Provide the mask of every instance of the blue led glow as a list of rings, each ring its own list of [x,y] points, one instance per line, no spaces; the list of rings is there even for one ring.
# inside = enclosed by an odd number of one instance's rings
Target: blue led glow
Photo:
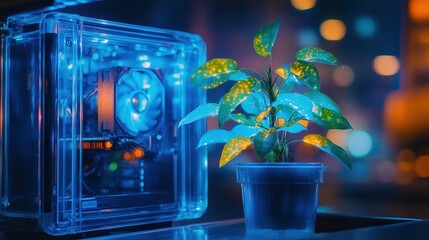
[[[298,33],[297,40],[300,47],[310,47],[315,46],[317,45],[319,41],[318,35],[315,30],[309,29],[304,29],[299,32]]]
[[[368,38],[373,37],[377,29],[377,27],[375,21],[372,17],[368,16],[361,16],[357,18],[355,22],[355,30],[359,36],[360,35],[361,37]]]

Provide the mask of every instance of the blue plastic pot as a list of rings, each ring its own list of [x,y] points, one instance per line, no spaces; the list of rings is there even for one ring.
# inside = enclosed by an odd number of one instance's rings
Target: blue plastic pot
[[[246,231],[247,235],[251,235],[251,239],[306,239],[314,237],[315,227],[315,220],[318,202],[319,184],[323,182],[325,167],[320,163],[239,163],[236,166],[237,180],[242,186],[242,193]]]

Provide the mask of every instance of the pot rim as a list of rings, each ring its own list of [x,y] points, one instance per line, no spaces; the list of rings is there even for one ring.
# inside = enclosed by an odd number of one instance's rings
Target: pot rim
[[[292,168],[326,168],[326,167],[323,163],[317,162],[276,162],[272,163],[268,162],[239,162],[241,163],[236,163],[236,167],[241,168]]]
[[[322,183],[324,174],[326,167],[321,163],[286,162],[272,163],[263,162],[259,163],[252,162],[250,163],[236,163],[236,180],[240,183]]]

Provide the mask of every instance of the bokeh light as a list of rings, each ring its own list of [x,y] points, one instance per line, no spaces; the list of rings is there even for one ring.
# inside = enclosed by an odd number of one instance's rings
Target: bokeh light
[[[118,167],[118,163],[116,162],[111,162],[109,165],[109,170],[113,172],[114,171],[116,171]]]
[[[367,132],[363,131],[355,131],[349,135],[348,145],[347,148],[351,155],[358,158],[366,156],[371,150],[373,146],[373,142],[371,137]]]
[[[415,152],[409,149],[403,149],[397,154],[396,159],[397,168],[396,179],[397,183],[401,184],[402,185],[407,185],[413,182],[415,178],[415,160],[416,156]]]
[[[395,74],[398,73],[400,65],[398,58],[394,56],[386,55],[381,55],[374,58],[373,65],[374,71],[378,74],[384,76],[390,76]]]
[[[367,38],[374,36],[375,33],[377,29],[376,28],[376,24],[373,18],[369,16],[361,16],[357,18],[355,22],[355,30],[359,36]]]
[[[319,41],[318,35],[316,32],[316,31],[309,29],[304,29],[300,31],[299,31],[297,35],[297,40],[300,47],[313,47],[317,45]]]
[[[429,156],[427,155],[420,155],[416,160],[416,167],[415,165],[416,174],[420,177],[429,177]]]
[[[408,7],[410,17],[414,20],[417,21],[421,22],[425,21],[429,21],[429,1],[425,0],[410,0],[409,3],[409,9]]]
[[[310,9],[314,7],[317,1],[315,0],[291,0],[291,2],[292,6],[299,10],[306,10]]]
[[[349,86],[353,83],[355,75],[353,70],[350,66],[346,65],[342,65],[341,67],[338,67],[334,69],[333,76],[334,82],[338,85],[342,87],[346,87]]]
[[[336,19],[328,19],[323,22],[320,26],[320,32],[323,38],[330,41],[337,41],[343,39],[346,33],[346,27],[344,23],[340,20]]]
[[[342,148],[346,148],[347,146],[348,139],[349,135],[349,132],[348,131],[338,130],[329,130],[327,134],[327,138],[337,145],[341,146]]]

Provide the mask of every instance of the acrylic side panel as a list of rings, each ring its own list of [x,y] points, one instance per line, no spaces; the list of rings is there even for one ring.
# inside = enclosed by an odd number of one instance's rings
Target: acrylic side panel
[[[80,135],[81,119],[80,105],[81,93],[81,67],[80,63],[81,45],[81,18],[76,15],[48,14],[43,16],[40,25],[42,48],[40,52],[43,61],[42,70],[42,90],[43,102],[41,110],[43,116],[42,123],[41,137],[43,141],[40,147],[40,196],[41,194],[40,224],[44,231],[54,234],[61,234],[79,231],[80,227],[80,220],[81,179],[80,175],[81,167],[80,151],[81,147]]]
[[[12,217],[32,218],[38,215],[38,149],[40,124],[39,120],[40,100],[40,80],[39,35],[37,32],[20,28],[13,20],[8,23],[11,33],[8,37],[3,39],[2,94],[2,151],[1,155],[2,161],[2,199],[1,208],[2,214],[5,218]]]

